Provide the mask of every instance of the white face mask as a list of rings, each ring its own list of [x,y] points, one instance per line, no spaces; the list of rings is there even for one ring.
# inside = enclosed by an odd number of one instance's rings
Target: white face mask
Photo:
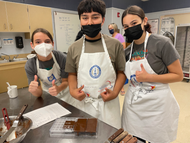
[[[34,49],[36,53],[40,55],[41,56],[46,57],[52,52],[53,48],[52,44],[42,43],[36,46],[35,47]]]

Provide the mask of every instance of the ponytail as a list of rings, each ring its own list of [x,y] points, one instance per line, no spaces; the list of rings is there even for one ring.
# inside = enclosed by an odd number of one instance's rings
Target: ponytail
[[[145,31],[150,32],[148,33],[152,33],[151,29],[151,25],[147,22],[147,24],[143,27],[145,27]]]

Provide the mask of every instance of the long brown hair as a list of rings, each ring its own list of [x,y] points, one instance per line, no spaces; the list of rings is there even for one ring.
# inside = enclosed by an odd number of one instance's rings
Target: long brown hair
[[[31,41],[33,44],[33,38],[36,33],[41,32],[47,35],[50,39],[53,44],[53,38],[51,34],[49,33],[50,32],[43,28],[39,28],[34,31],[33,32],[31,37]]]
[[[121,20],[123,26],[123,18],[128,14],[136,15],[139,16],[143,21],[145,17],[145,14],[143,10],[144,9],[142,9],[138,6],[134,5],[129,7],[123,12],[122,17],[122,22]],[[143,27],[145,27],[145,31],[148,31],[146,32],[152,33],[151,30],[151,26],[147,21],[147,24]]]

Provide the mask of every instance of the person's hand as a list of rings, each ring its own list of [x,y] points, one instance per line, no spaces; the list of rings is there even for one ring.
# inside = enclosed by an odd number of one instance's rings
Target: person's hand
[[[73,97],[80,101],[82,101],[86,96],[86,95],[83,90],[82,92],[83,87],[84,89],[84,85],[79,88],[73,90],[72,95]]]
[[[136,71],[136,80],[139,82],[146,82],[148,75],[149,75],[144,68],[143,64],[139,65],[141,66],[141,71]]]
[[[105,91],[101,93],[102,98],[104,102],[109,101],[115,98],[115,95],[113,91],[107,88],[105,88]]]
[[[31,82],[29,86],[29,92],[33,93],[37,91],[38,87],[38,83],[37,79],[38,79],[37,75],[34,75],[34,80],[32,81]]]
[[[53,96],[55,96],[60,92],[58,87],[55,83],[55,80],[53,80],[52,82],[52,86],[53,87],[49,88],[49,93]]]

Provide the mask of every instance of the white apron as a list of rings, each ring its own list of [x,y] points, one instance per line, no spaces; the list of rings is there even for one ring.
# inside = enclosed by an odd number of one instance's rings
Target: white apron
[[[83,45],[81,54],[79,62],[78,74],[77,79],[78,77],[78,88],[84,85],[84,89],[82,90],[86,93],[86,98],[78,103],[78,108],[99,119],[114,127],[119,129],[121,126],[120,107],[119,102],[119,98],[117,97],[114,99],[110,101],[104,102],[101,97],[100,93],[103,92],[106,87],[109,89],[113,90],[115,84],[116,78],[115,70],[114,69],[111,62],[107,49],[103,36],[101,35],[102,42],[104,50],[104,52],[92,53],[84,53],[85,49],[85,36],[83,36]]]
[[[36,58],[37,72],[37,74],[40,79],[42,84],[42,88],[44,91],[49,93],[49,91],[48,91],[51,86],[52,88],[52,82],[55,78],[55,83],[58,87],[62,82],[61,73],[60,68],[55,58],[53,53],[51,52],[53,59],[54,63],[52,69],[48,70],[44,69],[40,69],[39,66],[39,62],[38,58]],[[69,91],[69,87],[67,85],[66,89],[62,90],[56,97],[70,104],[73,104],[76,99],[75,99],[71,96]]]
[[[178,125],[179,111],[179,106],[168,84],[143,82],[137,83],[135,73],[137,71],[141,71],[140,63],[142,63],[146,71],[150,74],[156,74],[152,69],[149,64],[146,58],[136,61],[130,61],[132,52],[133,42],[131,46],[130,59],[126,62],[125,73],[126,75],[131,81],[129,88],[126,94],[123,107],[122,118],[122,127],[131,134],[146,140],[152,143],[170,143],[176,139]],[[144,52],[146,48],[149,33],[147,31],[144,46]],[[145,58],[145,52],[144,53]]]

